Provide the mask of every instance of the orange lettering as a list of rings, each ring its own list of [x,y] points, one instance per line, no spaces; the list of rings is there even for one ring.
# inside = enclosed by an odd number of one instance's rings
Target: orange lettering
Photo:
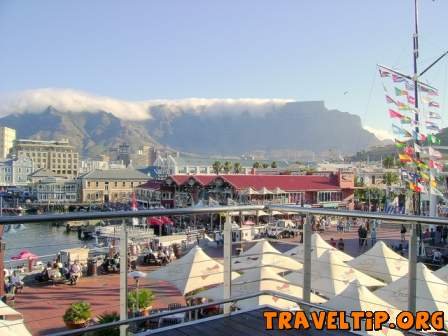
[[[384,323],[386,323],[389,319],[389,314],[385,311],[376,311],[374,314],[374,330],[379,331],[377,330],[382,330],[382,327]]]
[[[415,320],[415,328],[417,331],[422,330],[430,330],[429,322],[430,318],[430,313],[426,311],[420,311],[416,313]]]
[[[437,311],[431,314],[431,324],[434,329],[440,331],[444,330],[444,312],[442,311]]]
[[[339,330],[350,330],[350,326],[349,324],[346,320],[346,315],[344,311],[340,311],[339,314]]]
[[[272,330],[273,328],[273,319],[278,317],[278,312],[276,311],[265,311],[263,312],[263,316],[265,319],[265,328],[268,330]]]
[[[409,311],[401,311],[397,316],[396,320],[396,324],[400,329],[405,330],[409,330],[413,327],[414,323],[414,318],[413,314]]]
[[[351,314],[351,316],[353,320],[353,325],[352,327],[354,331],[357,331],[362,330],[361,320],[365,317],[365,312],[361,311],[352,311]]]
[[[337,330],[338,328],[337,320],[338,314],[338,312],[336,311],[329,311],[331,312],[327,312],[327,329],[330,330]]]
[[[278,328],[282,330],[285,329],[289,330],[290,329],[292,328],[290,322],[292,319],[292,314],[291,312],[283,311],[279,313],[278,322]]]
[[[327,314],[323,311],[315,312],[317,311],[312,311],[311,313],[311,317],[313,325],[314,325],[315,329],[320,330],[322,330],[324,327],[326,315]]]
[[[295,329],[299,330],[301,327],[306,330],[310,328],[310,325],[307,317],[305,312],[303,311],[297,311],[295,316],[294,327]]]

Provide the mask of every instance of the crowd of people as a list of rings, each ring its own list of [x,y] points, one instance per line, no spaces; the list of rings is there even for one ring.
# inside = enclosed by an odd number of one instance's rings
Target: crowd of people
[[[46,266],[41,272],[36,275],[36,280],[40,282],[50,282],[54,284],[61,282],[67,282],[73,285],[76,284],[77,280],[81,277],[82,273],[82,267],[78,260],[76,261],[68,263],[63,263],[57,260],[53,262],[49,261]]]

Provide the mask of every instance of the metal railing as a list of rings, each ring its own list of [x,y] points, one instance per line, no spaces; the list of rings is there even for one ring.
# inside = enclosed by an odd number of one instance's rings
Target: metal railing
[[[178,312],[185,312],[195,309],[199,309],[224,304],[224,315],[230,314],[232,302],[262,295],[271,295],[307,306],[325,310],[326,308],[311,303],[311,272],[312,268],[311,257],[311,239],[312,229],[311,224],[313,215],[373,219],[388,221],[398,225],[405,223],[411,226],[411,235],[409,241],[409,263],[408,311],[416,312],[417,256],[417,244],[416,223],[448,226],[448,219],[435,217],[429,217],[350,211],[346,211],[316,208],[307,208],[291,205],[272,205],[267,206],[259,205],[192,208],[160,209],[132,211],[95,212],[37,215],[15,216],[0,216],[0,225],[25,223],[23,224],[75,220],[128,218],[163,216],[197,215],[206,214],[226,214],[226,221],[224,227],[224,300],[196,306],[183,308],[175,311],[169,311],[151,315],[148,317],[128,318],[127,303],[127,240],[128,242],[126,223],[123,221],[120,239],[120,296],[120,321],[107,324],[94,326],[86,329],[57,333],[58,336],[77,335],[90,331],[125,325],[165,316]],[[265,291],[242,297],[232,297],[232,226],[230,212],[254,211],[252,210],[278,211],[298,214],[306,217],[303,227],[303,248],[304,252],[303,265],[303,299],[271,291]]]

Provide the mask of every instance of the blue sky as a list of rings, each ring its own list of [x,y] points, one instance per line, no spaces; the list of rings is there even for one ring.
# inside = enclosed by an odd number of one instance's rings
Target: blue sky
[[[411,69],[411,40],[413,0],[384,0],[370,1],[348,0],[320,0],[308,1],[290,0],[268,1],[262,0],[190,1],[182,0],[160,1],[141,0],[127,1],[101,0],[53,1],[41,0],[30,1],[0,0],[0,93],[40,88],[69,88],[129,100],[200,97],[205,98],[291,98],[299,100],[325,100],[326,106],[361,115],[364,125],[390,130],[382,89],[374,66],[380,62],[407,72]],[[425,65],[448,48],[448,0],[421,0],[421,65]],[[441,103],[446,101],[447,58],[426,78],[442,90]]]

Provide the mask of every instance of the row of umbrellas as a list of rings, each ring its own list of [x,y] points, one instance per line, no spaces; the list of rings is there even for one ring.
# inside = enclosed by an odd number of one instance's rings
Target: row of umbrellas
[[[270,190],[265,187],[261,188],[260,190],[256,190],[250,187],[241,191],[241,194],[246,195],[266,195],[281,194],[285,194],[286,192],[280,188],[278,187],[272,190]]]

